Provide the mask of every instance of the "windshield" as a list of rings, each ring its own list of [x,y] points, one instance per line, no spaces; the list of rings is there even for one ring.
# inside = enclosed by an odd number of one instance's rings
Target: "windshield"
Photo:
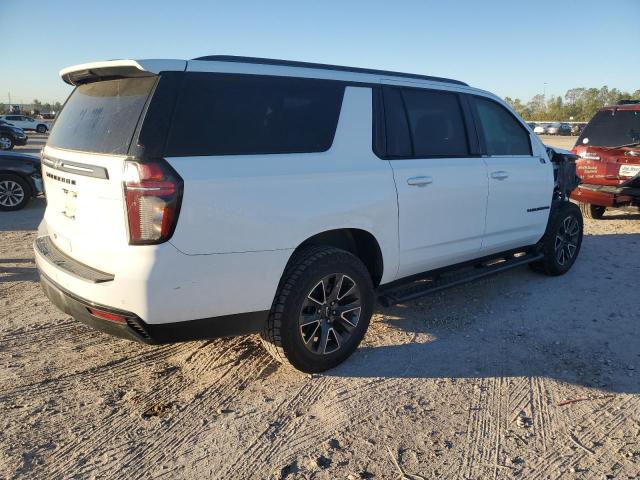
[[[584,129],[576,145],[582,145],[583,139],[588,138],[587,145],[596,146],[604,146],[608,147],[640,142],[640,110],[605,110],[597,113]]]
[[[126,154],[139,119],[157,77],[143,77],[101,81],[78,86],[72,93],[58,117],[52,130],[47,144],[52,147],[98,153]]]

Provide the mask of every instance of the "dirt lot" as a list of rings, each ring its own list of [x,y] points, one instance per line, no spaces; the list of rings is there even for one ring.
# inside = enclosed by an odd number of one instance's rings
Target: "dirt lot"
[[[45,203],[40,199],[21,212],[0,214],[0,478],[260,478],[396,478],[402,470],[406,479],[565,478],[640,478],[640,317],[638,293],[640,265],[640,216],[611,212],[602,221],[587,221],[582,253],[572,272],[562,277],[548,278],[522,268],[392,308],[378,307],[367,337],[358,352],[342,366],[324,375],[302,375],[279,367],[261,348],[255,337],[151,347],[120,340],[95,332],[54,309],[40,291],[30,246]]]

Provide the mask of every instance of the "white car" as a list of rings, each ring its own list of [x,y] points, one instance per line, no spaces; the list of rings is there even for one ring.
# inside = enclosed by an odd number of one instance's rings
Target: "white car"
[[[241,57],[212,56],[189,60],[118,60],[75,66],[60,71],[64,81],[76,87],[56,121],[43,152],[43,176],[49,201],[33,247],[44,291],[57,306],[80,321],[119,336],[149,343],[162,343],[260,332],[266,349],[278,360],[306,372],[324,371],[347,359],[365,335],[377,298],[385,305],[404,302],[439,289],[527,263],[550,276],[567,272],[578,255],[582,237],[581,211],[567,199],[575,184],[575,166],[569,155],[552,154],[500,98],[459,81],[385,71]]]
[[[540,124],[536,126],[533,131],[537,134],[546,134],[547,132],[548,125],[544,125]]]
[[[0,120],[4,120],[9,123],[15,126],[24,130],[31,130],[35,131],[39,133],[45,133],[50,129],[49,123],[44,121],[35,119],[27,116],[14,114],[0,116]]]
[[[546,131],[547,135],[557,135],[560,133],[561,125],[558,121],[547,126]]]

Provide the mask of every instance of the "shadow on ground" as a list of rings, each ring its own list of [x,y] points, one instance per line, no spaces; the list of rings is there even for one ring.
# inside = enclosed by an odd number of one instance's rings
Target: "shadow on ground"
[[[340,377],[449,378],[531,376],[550,377],[569,383],[617,392],[640,393],[640,312],[638,297],[638,281],[640,270],[640,234],[585,236],[581,256],[571,272],[561,277],[546,277],[530,271],[525,267],[456,288],[396,307],[378,310],[383,316],[381,330],[387,331],[390,339],[405,337],[406,343],[398,344],[392,340],[387,344],[362,346],[352,358],[327,374]],[[476,300],[479,311],[458,315]]]
[[[18,211],[0,212],[0,232],[7,231],[29,231],[36,230],[43,217],[46,204],[46,200],[42,197],[38,197],[31,200],[26,207]]]
[[[34,262],[30,259],[6,259],[0,258],[0,282],[11,282],[28,281],[37,282],[38,280],[37,270]]]

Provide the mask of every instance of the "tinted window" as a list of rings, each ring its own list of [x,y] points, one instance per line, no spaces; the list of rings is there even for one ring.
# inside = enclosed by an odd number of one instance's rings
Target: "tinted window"
[[[383,88],[386,135],[387,155],[391,157],[408,157],[412,156],[412,150],[411,139],[407,122],[407,118],[403,103],[402,97],[399,89],[391,88]]]
[[[48,140],[48,145],[59,148],[100,153],[126,154],[137,124],[148,97],[156,81],[156,77],[144,77],[102,81],[81,85],[74,90],[57,118]]]
[[[580,146],[584,137],[589,139],[588,145],[599,146],[617,146],[627,144],[640,142],[640,110],[604,110],[596,113],[595,115],[584,129],[577,143]]]
[[[415,157],[469,155],[469,150],[466,131],[464,124],[463,116],[457,94],[445,92],[414,89],[403,89],[402,93],[409,122]]]
[[[529,133],[523,125],[518,122],[514,116],[502,106],[493,101],[478,97],[473,97],[476,107],[480,123],[480,127],[483,134],[488,155],[532,155]]]
[[[337,125],[344,89],[340,84],[321,80],[278,77],[261,77],[250,75],[234,75],[199,73],[188,73],[185,77],[169,136],[166,155],[171,156],[257,154],[307,152],[325,151],[331,146]]]

